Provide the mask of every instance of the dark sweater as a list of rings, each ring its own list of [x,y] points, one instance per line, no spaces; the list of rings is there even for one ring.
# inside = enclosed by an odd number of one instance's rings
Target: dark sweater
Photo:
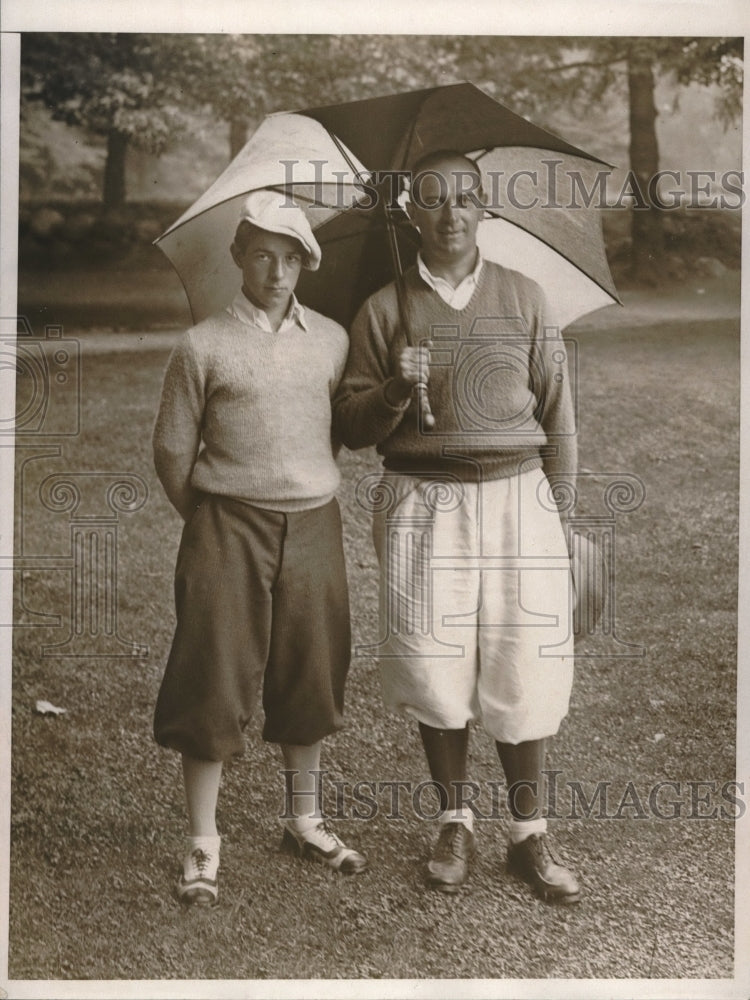
[[[414,344],[432,340],[428,394],[436,425],[430,432],[421,426],[415,400],[393,407],[385,398],[385,386],[394,373],[393,359],[406,342],[399,330],[395,284],[380,289],[365,302],[353,322],[348,363],[334,402],[334,421],[343,442],[352,450],[376,444],[387,469],[417,474],[453,473],[467,480],[503,478],[542,465],[547,474],[575,474],[577,456],[574,417],[565,345],[557,328],[544,328],[544,297],[538,285],[521,274],[485,260],[474,295],[464,309],[454,310],[427,286],[414,267],[404,275],[409,320]]]

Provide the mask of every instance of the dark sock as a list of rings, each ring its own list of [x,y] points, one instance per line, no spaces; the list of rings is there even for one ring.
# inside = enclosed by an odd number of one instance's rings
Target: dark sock
[[[542,817],[541,805],[543,796],[543,771],[545,755],[545,739],[512,744],[496,741],[496,747],[504,772],[508,789],[508,806],[513,817],[518,820],[532,820]]]
[[[466,762],[468,747],[468,725],[461,730],[451,730],[437,729],[419,722],[419,729],[431,776],[434,782],[439,786],[441,811],[457,809],[457,800],[455,783],[466,781]]]

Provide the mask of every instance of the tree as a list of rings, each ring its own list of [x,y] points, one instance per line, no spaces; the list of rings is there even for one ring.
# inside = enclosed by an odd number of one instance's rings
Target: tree
[[[126,198],[126,155],[130,145],[159,154],[187,124],[179,82],[169,65],[178,62],[176,48],[180,37],[141,34],[33,33],[23,35],[21,71],[22,94],[24,101],[42,101],[56,120],[83,127],[107,140],[102,201],[107,210],[122,205]]]
[[[649,199],[650,182],[660,167],[654,90],[659,76],[671,78],[682,86],[694,82],[718,86],[717,115],[726,124],[736,120],[741,112],[743,41],[738,38],[613,37],[609,38],[583,38],[455,39],[457,59],[475,79],[484,77],[490,93],[502,88],[513,93],[515,109],[534,114],[541,111],[548,117],[561,106],[584,111],[618,89],[628,106],[630,175],[635,204],[631,213],[631,274],[638,280],[654,281],[664,244],[662,210]]]
[[[229,124],[230,156],[235,156],[246,140],[250,128],[271,112],[346,101],[444,82],[444,76],[454,69],[439,40],[414,36],[352,35],[192,35],[184,41],[178,71],[182,89],[195,104],[209,107],[214,115]]]
[[[107,148],[102,200],[107,208],[122,204],[126,196],[126,156],[131,145],[158,154],[190,124],[189,114],[209,111],[228,126],[230,159],[244,146],[249,131],[266,113],[348,100],[443,82],[453,67],[437,40],[410,36],[272,35],[138,35],[77,33],[24,35],[22,49],[22,94],[25,101],[42,101],[54,118],[106,137]]]

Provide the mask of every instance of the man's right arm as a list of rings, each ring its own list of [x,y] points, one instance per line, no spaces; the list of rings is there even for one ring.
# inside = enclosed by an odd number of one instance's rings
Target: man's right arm
[[[378,314],[373,305],[372,300],[368,300],[357,314],[351,328],[349,354],[345,372],[334,399],[333,419],[339,439],[349,448],[353,450],[377,444],[389,437],[403,419],[411,398],[411,388],[399,374],[392,371],[391,348],[395,331],[387,327],[384,317]]]
[[[188,338],[184,336],[172,352],[165,374],[160,404],[153,433],[154,464],[160,481],[169,500],[186,521],[193,512],[200,501],[202,494],[191,486],[191,478],[201,439],[201,426],[205,401],[203,382],[197,361]]]

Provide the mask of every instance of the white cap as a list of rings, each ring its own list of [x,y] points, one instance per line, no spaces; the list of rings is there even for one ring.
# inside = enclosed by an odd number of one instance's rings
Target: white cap
[[[240,221],[245,220],[264,230],[292,237],[300,242],[306,252],[303,262],[304,267],[313,271],[318,269],[321,259],[321,250],[303,210],[291,200],[290,196],[280,191],[261,189],[252,192],[243,203],[240,213]]]

